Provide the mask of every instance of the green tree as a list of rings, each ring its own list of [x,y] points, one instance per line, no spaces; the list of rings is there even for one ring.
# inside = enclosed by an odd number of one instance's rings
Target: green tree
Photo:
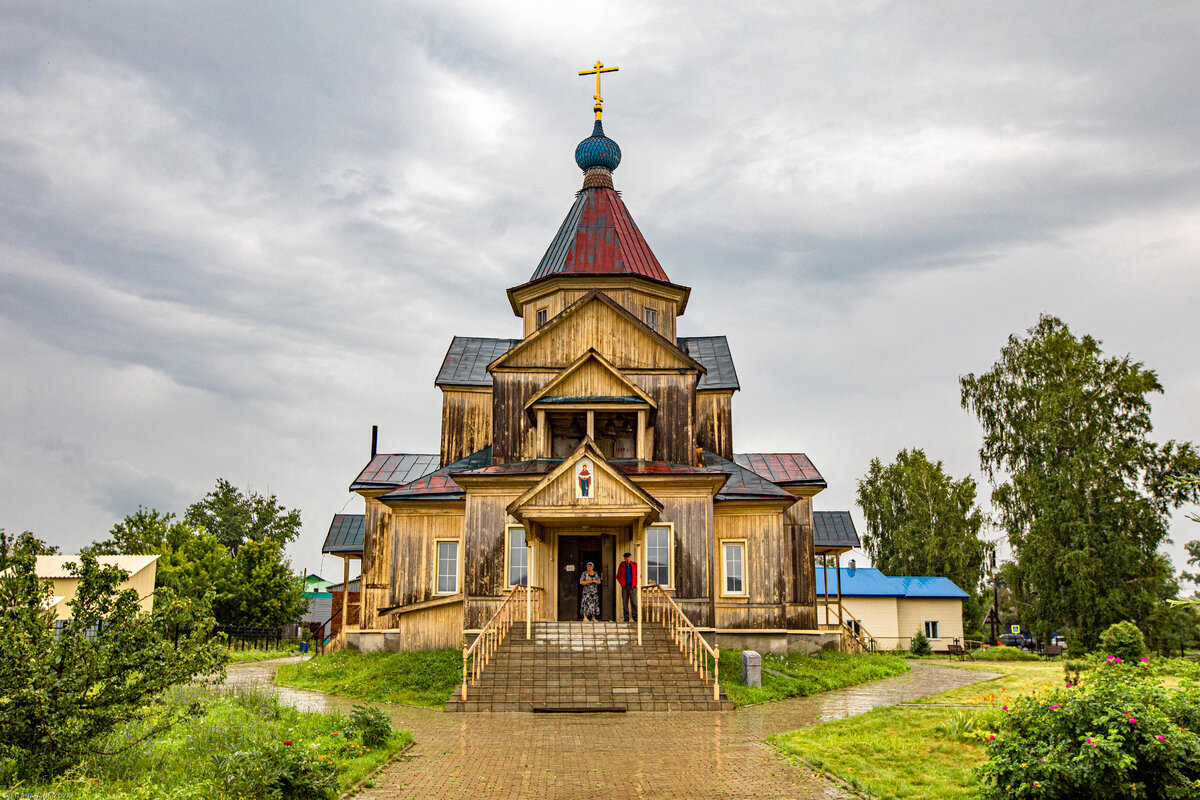
[[[300,513],[298,509],[287,509],[279,503],[275,495],[264,496],[250,491],[244,494],[225,479],[218,479],[216,487],[202,499],[188,508],[184,517],[185,522],[196,527],[202,527],[214,534],[221,543],[235,553],[248,541],[272,541],[281,547],[297,537],[300,529]]]
[[[970,595],[963,603],[964,631],[980,629],[986,608],[979,588],[984,574],[987,544],[979,538],[984,516],[976,505],[976,483],[968,476],[957,482],[945,472],[942,462],[931,462],[922,449],[899,450],[894,462],[885,466],[878,458],[872,459],[866,476],[858,481],[858,503],[868,521],[863,543],[874,565],[886,574],[911,576],[936,575],[948,578]]]
[[[137,740],[113,741],[110,736],[117,726],[141,718],[148,703],[170,687],[204,675],[219,674],[227,654],[223,646],[209,637],[213,621],[204,604],[177,598],[168,590],[156,590],[153,613],[141,611],[136,590],[117,588],[129,574],[115,567],[101,567],[92,554],[83,553],[71,568],[78,579],[76,594],[70,603],[71,623],[58,633],[53,628],[53,615],[45,609],[53,584],[36,576],[35,565],[38,547],[32,536],[24,533],[13,542],[0,533],[0,654],[0,769],[21,777],[42,778],[92,757],[102,757],[137,744]],[[143,738],[157,735],[177,719],[165,711],[143,729]],[[174,625],[182,619],[191,622],[191,630],[174,642]]]
[[[1156,374],[1130,357],[1106,357],[1092,336],[1076,337],[1060,319],[1043,315],[1025,339],[1013,334],[990,371],[961,378],[961,404],[979,419],[983,430],[980,463],[993,484],[992,500],[1017,559],[1019,580],[1018,604],[1024,621],[1043,637],[1064,626],[1083,649],[1092,648],[1107,625],[1127,618],[1144,625],[1157,603],[1166,575],[1157,548],[1166,541],[1169,511],[1196,496],[1195,489],[1172,485],[1169,476],[1196,472],[1200,457],[1191,443],[1152,443],[1149,395],[1163,391]]]
[[[299,510],[285,510],[274,495],[264,496],[252,492],[242,493],[226,481],[218,480],[215,489],[188,509],[183,520],[151,508],[142,508],[114,525],[108,539],[94,544],[89,551],[98,554],[159,554],[155,586],[171,589],[177,596],[198,600],[210,594],[217,622],[228,625],[257,625],[275,627],[294,621],[304,612],[303,588],[286,555],[284,545],[298,535],[300,520]]]
[[[0,527],[0,547],[4,547],[2,555],[12,556],[12,549],[18,541],[24,540],[28,542],[35,556],[54,555],[61,553],[59,547],[51,545],[27,531],[18,536],[10,537],[5,537],[5,529]]]

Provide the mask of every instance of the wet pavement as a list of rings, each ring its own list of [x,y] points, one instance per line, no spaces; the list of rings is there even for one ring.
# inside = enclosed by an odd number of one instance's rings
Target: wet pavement
[[[993,674],[914,663],[909,674],[818,695],[747,707],[730,712],[632,712],[624,714],[551,714],[507,713],[449,714],[436,710],[377,703],[398,726],[412,732],[416,742],[406,757],[388,766],[374,778],[375,786],[357,796],[371,800],[448,800],[453,797],[480,800],[553,800],[591,795],[601,798],[790,798],[848,798],[853,796],[822,776],[780,758],[762,740],[772,734],[842,718],[993,678]],[[358,701],[339,696],[275,686],[281,700],[306,711],[347,710]],[[227,685],[271,685],[274,668],[281,661],[229,666]]]

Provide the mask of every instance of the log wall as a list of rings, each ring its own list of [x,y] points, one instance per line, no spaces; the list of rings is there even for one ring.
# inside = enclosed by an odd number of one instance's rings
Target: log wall
[[[696,432],[698,445],[728,460],[732,460],[734,452],[732,426],[732,391],[707,391],[696,393]]]

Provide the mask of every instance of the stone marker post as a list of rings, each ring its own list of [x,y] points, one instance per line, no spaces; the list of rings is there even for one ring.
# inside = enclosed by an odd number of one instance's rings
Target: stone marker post
[[[747,650],[742,652],[742,680],[743,684],[749,687],[761,687],[761,656],[757,651]]]

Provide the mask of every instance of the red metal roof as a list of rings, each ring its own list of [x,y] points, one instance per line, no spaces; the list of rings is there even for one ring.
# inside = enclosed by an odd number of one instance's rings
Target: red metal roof
[[[635,274],[665,282],[669,279],[645,240],[618,193],[611,188],[592,188],[581,191],[530,280],[537,280],[554,275]]]
[[[739,465],[779,485],[804,484],[825,486],[826,482],[809,458],[803,453],[748,453],[734,455],[734,461]]]

